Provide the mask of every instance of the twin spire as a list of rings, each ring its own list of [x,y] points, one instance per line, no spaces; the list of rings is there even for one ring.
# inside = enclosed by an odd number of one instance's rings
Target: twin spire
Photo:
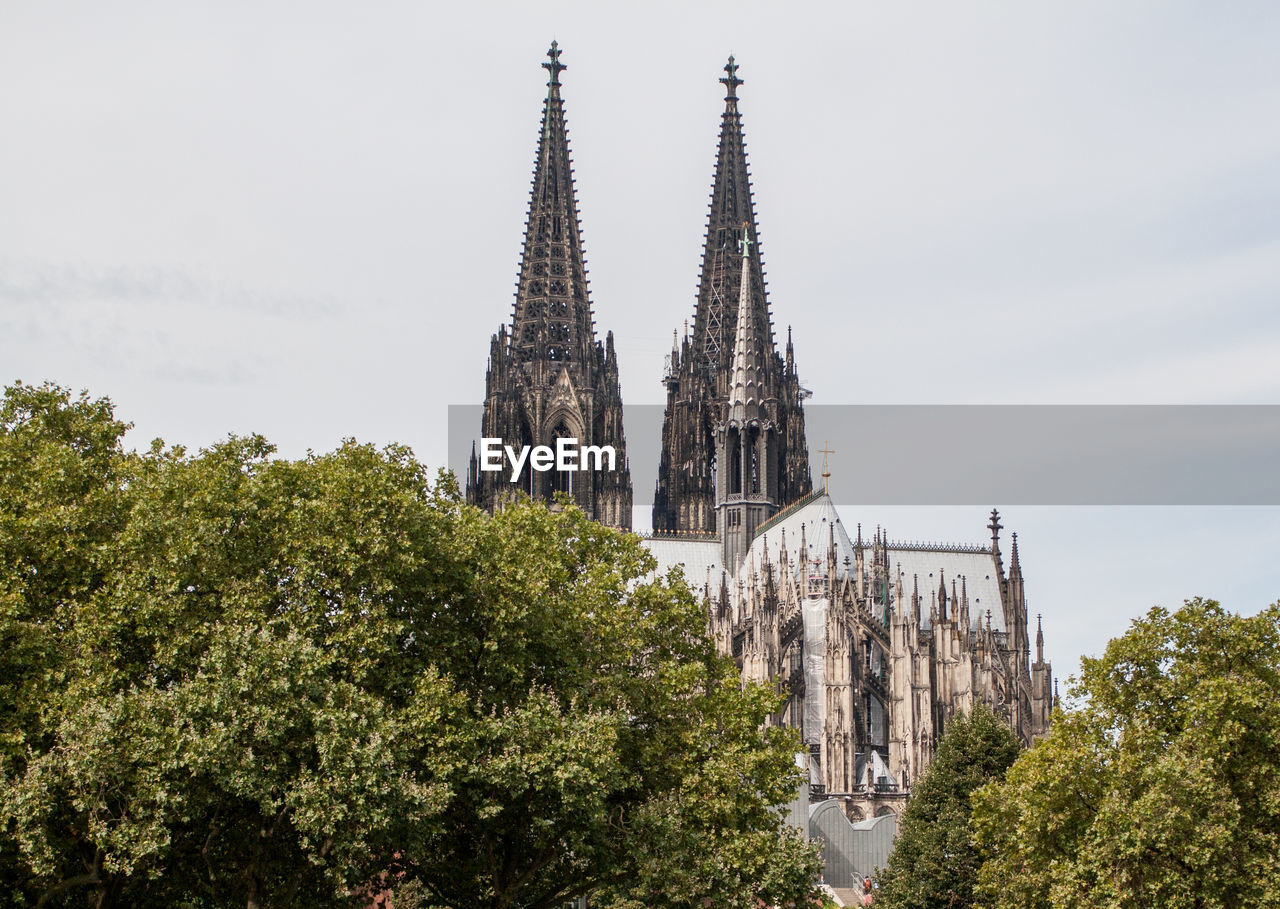
[[[726,75],[719,80],[726,88],[725,107],[722,117],[694,324],[694,354],[701,366],[728,379],[741,300],[740,288],[747,288],[747,311],[754,323],[753,330],[771,352],[773,348],[771,324],[746,148],[737,91],[743,83],[733,56],[724,67]],[[745,255],[739,255],[745,237],[751,244]]]
[[[775,344],[761,253],[761,236],[755,212],[738,92],[743,83],[736,60],[730,56],[720,80],[725,92],[692,330],[677,342],[662,380],[667,392],[652,523],[656,532],[746,532],[755,518],[739,523],[737,513],[721,515],[722,495],[758,496],[782,507],[811,492],[803,409],[805,390],[800,386],[790,343],[783,359]],[[725,420],[742,430],[750,425],[772,436],[752,442],[744,435],[732,464],[721,456],[719,432]],[[719,488],[726,473],[737,473],[742,472],[741,492]]]
[[[544,107],[512,323],[511,348],[519,360],[526,363],[538,361],[556,364],[585,364],[591,357],[594,339],[593,316],[587,288],[586,269],[565,114],[560,91],[560,73],[568,67],[559,60],[561,51],[554,40],[542,65],[549,72],[548,90]]]

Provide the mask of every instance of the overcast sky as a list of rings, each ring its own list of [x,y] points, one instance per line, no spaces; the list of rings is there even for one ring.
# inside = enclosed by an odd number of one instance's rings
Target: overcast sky
[[[490,334],[509,317],[546,75],[540,64],[552,37],[564,48],[564,89],[597,325],[616,333],[626,403],[661,403],[661,357],[692,308],[723,96],[721,66],[735,53],[774,322],[793,326],[799,370],[816,403],[1280,403],[1280,7],[1273,3],[841,3],[183,4],[3,3],[0,18],[0,382],[52,380],[113,398],[139,446],[156,437],[197,447],[235,433],[262,432],[288,457],[331,448],[344,437],[409,443],[426,463],[444,463],[446,405],[480,403]],[[1204,593],[1246,612],[1280,597],[1280,511],[1273,508],[1020,508],[1006,510],[1005,526],[1020,533],[1033,612],[1044,612],[1049,654],[1063,677],[1149,606]],[[887,524],[892,538],[985,541],[986,508],[859,509],[851,491],[844,521]],[[650,479],[636,486],[637,503],[651,499]]]

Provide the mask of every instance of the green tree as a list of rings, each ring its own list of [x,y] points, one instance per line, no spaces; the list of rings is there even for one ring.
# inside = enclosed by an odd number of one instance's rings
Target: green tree
[[[1021,747],[1006,723],[999,719],[985,703],[977,703],[969,716],[956,715],[938,744],[936,756],[919,781],[901,818],[901,827],[886,869],[881,873],[877,902],[892,909],[938,909],[971,906],[979,862],[977,851],[971,840],[971,796],[974,791],[1003,775],[1019,755]]]
[[[515,505],[492,517],[463,505],[450,476],[433,481],[406,448],[345,444],[333,453],[283,461],[261,438],[235,438],[194,454],[157,444],[142,454],[127,453],[109,401],[18,385],[7,391],[0,431],[0,632],[5,644],[0,691],[0,867],[18,905],[173,906],[359,905],[387,885],[415,889],[425,906],[556,906],[576,894],[654,891],[698,860],[693,889],[728,905],[751,905],[757,896],[805,899],[815,866],[813,852],[784,838],[776,811],[797,783],[789,734],[760,727],[777,702],[773,693],[740,684],[731,664],[714,653],[700,605],[679,577],[659,578],[638,539],[591,523],[578,509]],[[663,905],[687,905],[674,891]]]
[[[982,905],[993,907],[1137,907],[1175,905],[1240,909],[1280,904],[1280,603],[1249,618],[1230,614],[1213,601],[1194,598],[1174,613],[1156,607],[1108,646],[1101,658],[1086,658],[1066,708],[1056,713],[1050,735],[1018,760],[1004,779],[975,795],[974,824],[985,859],[979,878]]]
[[[419,883],[436,905],[556,907],[575,895],[593,893],[598,903],[639,887],[650,905],[692,905],[705,894],[728,906],[752,906],[762,892],[801,900],[812,888],[817,862],[811,849],[786,852],[780,816],[770,806],[788,802],[800,781],[792,759],[798,744],[790,731],[760,728],[779,702],[772,691],[742,684],[731,662],[717,655],[708,636],[703,608],[680,578],[654,579],[652,559],[634,537],[597,525],[573,507],[558,513],[526,504],[508,507],[494,519],[469,510],[454,540],[465,560],[447,600],[430,604],[431,612],[457,643],[438,659],[468,703],[468,760],[446,779],[454,793],[441,824],[399,863],[396,874]],[[702,870],[667,903],[663,887],[686,873],[695,845]]]

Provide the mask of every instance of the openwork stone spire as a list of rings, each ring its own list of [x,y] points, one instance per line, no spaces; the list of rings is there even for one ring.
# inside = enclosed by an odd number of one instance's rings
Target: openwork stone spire
[[[586,269],[565,114],[561,93],[560,73],[568,67],[559,60],[561,51],[554,41],[543,64],[549,74],[515,302],[510,341],[513,353],[523,362],[542,360],[556,363],[588,361],[594,340],[593,317],[587,286]]]
[[[771,352],[774,346],[747,158],[746,145],[738,104],[737,89],[746,82],[737,76],[739,67],[731,56],[724,68],[726,75],[719,80],[726,86],[725,109],[722,117],[716,164],[694,323],[695,353],[706,367],[716,370],[727,380],[739,307],[732,291],[745,280],[741,272],[745,268],[750,290],[748,309],[758,335],[766,340]],[[754,244],[748,256],[737,256],[744,235],[749,233]]]

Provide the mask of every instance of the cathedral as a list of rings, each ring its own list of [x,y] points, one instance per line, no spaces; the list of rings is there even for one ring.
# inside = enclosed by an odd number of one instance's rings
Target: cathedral
[[[981,700],[992,706],[1027,745],[1047,731],[1054,687],[1038,623],[1032,662],[1028,609],[1016,533],[1005,562],[998,511],[990,514],[989,542],[955,545],[898,543],[879,527],[865,537],[860,524],[849,530],[828,494],[826,461],[820,489],[813,486],[805,431],[804,402],[790,330],[779,354],[768,299],[738,96],[738,66],[731,56],[720,80],[726,90],[692,332],[678,337],[661,376],[667,392],[649,548],[662,570],[678,565],[704,599],[710,631],[721,650],[735,659],[745,680],[776,683],[788,697],[774,721],[800,730],[814,800],[838,799],[844,815],[855,821],[899,813],[952,717]],[[513,316],[491,339],[481,436],[519,446],[552,445],[563,437],[616,448],[622,458],[615,471],[529,471],[517,480],[482,468],[474,450],[467,479],[468,501],[491,510],[521,494],[549,501],[562,492],[602,524],[631,529],[632,492],[624,439],[618,368],[611,332],[598,342],[586,280],[560,80],[560,52],[554,41],[545,64],[548,80]]]

